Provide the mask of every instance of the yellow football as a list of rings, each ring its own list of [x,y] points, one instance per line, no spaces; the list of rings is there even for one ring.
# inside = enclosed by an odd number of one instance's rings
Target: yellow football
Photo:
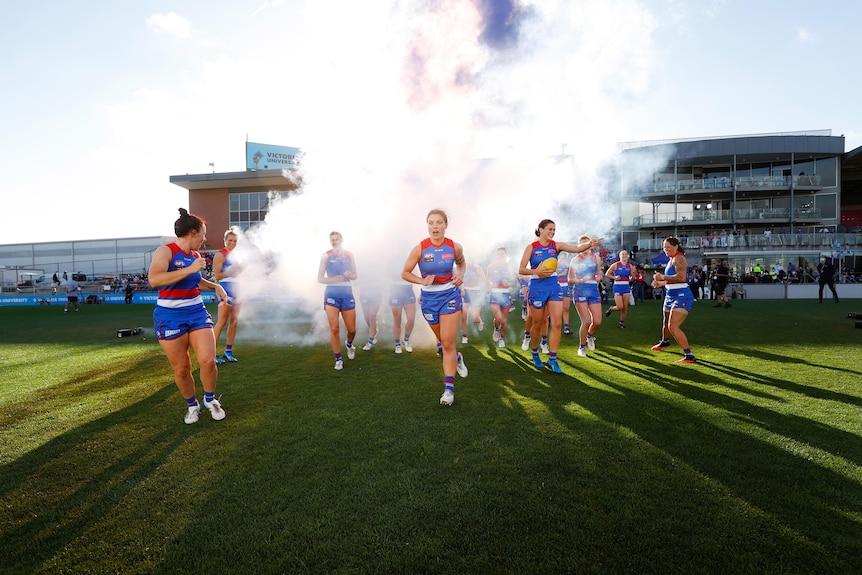
[[[556,271],[558,263],[558,260],[555,258],[549,258],[542,261],[538,267],[548,269],[551,271]]]

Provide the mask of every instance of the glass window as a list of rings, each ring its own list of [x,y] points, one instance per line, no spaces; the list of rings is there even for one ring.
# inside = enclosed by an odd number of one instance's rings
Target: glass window
[[[726,166],[716,167],[711,166],[703,168],[703,178],[713,178],[730,177],[730,167]]]
[[[832,158],[817,159],[815,165],[815,173],[821,177],[821,182],[824,187],[837,187],[837,157],[830,157]]]
[[[800,161],[794,162],[794,175],[813,175],[815,172],[815,164],[814,160]]]
[[[763,176],[770,176],[770,163],[760,163],[758,164],[752,164],[751,171],[751,175],[756,177]]]
[[[820,212],[822,219],[833,219],[837,217],[837,194],[824,194],[815,196],[816,207]]]

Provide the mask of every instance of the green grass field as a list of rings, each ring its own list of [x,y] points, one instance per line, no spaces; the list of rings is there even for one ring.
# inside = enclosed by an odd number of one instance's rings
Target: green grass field
[[[80,313],[63,314],[60,307],[0,308],[0,573],[158,573],[245,574],[300,573],[680,573],[860,573],[862,564],[862,333],[846,315],[862,311],[862,302],[746,301],[724,311],[699,302],[684,328],[700,361],[698,365],[674,365],[680,348],[654,353],[648,348],[659,339],[660,303],[650,302],[631,308],[625,331],[616,328],[616,316],[607,319],[598,335],[598,350],[586,358],[577,358],[574,340],[565,337],[559,354],[565,375],[535,369],[512,335],[508,350],[492,347],[490,326],[463,347],[470,377],[457,380],[455,406],[440,407],[442,369],[430,347],[395,356],[386,337],[336,373],[328,344],[277,344],[251,321],[243,326],[234,350],[241,363],[220,366],[219,392],[228,418],[214,423],[206,413],[191,427],[182,422],[185,406],[172,380],[171,370],[152,334],[151,306],[85,306]],[[116,329],[145,326],[147,337],[116,338]],[[291,329],[311,330],[293,318]],[[524,324],[512,313],[515,334]],[[360,324],[359,346],[368,331]]]

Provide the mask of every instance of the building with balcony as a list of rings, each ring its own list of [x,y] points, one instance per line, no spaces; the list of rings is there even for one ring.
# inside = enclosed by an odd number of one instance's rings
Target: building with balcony
[[[816,263],[821,255],[832,257],[849,269],[862,271],[860,221],[841,217],[860,212],[860,179],[849,176],[859,171],[862,154],[844,152],[844,136],[832,136],[830,131],[820,131],[622,144],[614,182],[622,197],[620,243],[638,254],[641,262],[660,255],[662,239],[673,234],[681,239],[690,262],[709,265],[719,259],[728,259],[731,269],[740,276],[756,266],[769,271],[778,263],[786,270],[789,264],[803,271]],[[843,169],[848,172],[846,201],[842,203]]]

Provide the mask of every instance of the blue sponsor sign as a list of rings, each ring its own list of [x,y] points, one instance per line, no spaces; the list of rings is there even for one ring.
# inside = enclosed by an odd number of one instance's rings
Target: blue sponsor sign
[[[0,296],[0,307],[5,306],[59,305],[64,307],[68,299],[65,294],[47,295],[16,294]],[[79,305],[84,305],[88,303],[111,304],[125,304],[125,294],[118,294],[108,293],[104,294],[82,294],[79,298]],[[158,292],[135,292],[133,296],[132,304],[146,304],[155,305],[158,297]],[[203,291],[201,295],[207,303],[214,301],[215,296],[213,291]]]
[[[248,170],[285,169],[298,168],[301,152],[300,148],[246,142],[246,166]]]

